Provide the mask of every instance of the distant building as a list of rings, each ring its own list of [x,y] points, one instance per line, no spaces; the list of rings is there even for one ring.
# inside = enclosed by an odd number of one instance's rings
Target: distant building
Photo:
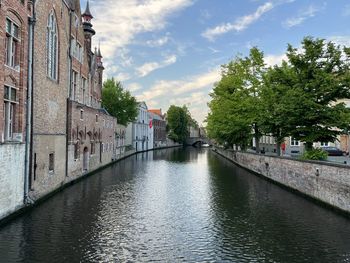
[[[138,105],[138,115],[135,121],[129,124],[126,131],[127,142],[131,144],[136,151],[137,152],[145,151],[149,150],[149,121],[148,110],[147,106],[145,102],[140,102]]]
[[[150,111],[149,109],[150,116],[154,129],[154,148],[163,147],[167,145],[166,128],[166,122],[162,113],[161,109],[151,109]]]
[[[126,152],[126,126],[119,124],[118,123],[116,127],[115,140],[115,159],[118,159],[122,157]]]

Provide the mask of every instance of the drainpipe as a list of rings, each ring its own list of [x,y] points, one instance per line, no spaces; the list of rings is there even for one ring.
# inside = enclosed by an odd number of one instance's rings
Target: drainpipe
[[[69,67],[68,65],[69,72],[68,77],[69,75],[68,91],[68,95],[66,103],[66,149],[65,168],[65,176],[68,177],[68,150],[69,144],[68,140],[69,130],[69,103],[71,95],[72,75],[72,69],[71,44],[72,15],[74,11],[75,10],[71,9],[69,11],[69,35],[68,39],[69,45],[68,54],[69,60],[68,58]]]
[[[33,49],[34,43],[34,30],[36,18],[35,17],[35,0],[33,0],[32,5],[32,16],[28,18],[29,25],[28,40],[28,69],[27,92],[27,96],[26,119],[26,131],[25,154],[25,167],[24,190],[24,204],[32,204],[33,202],[29,196],[29,191],[31,180],[32,171],[31,167],[32,159],[32,149],[33,141],[32,132],[33,126],[32,128],[33,118],[32,114],[33,112],[33,96],[32,98],[33,90],[33,59],[34,47]]]

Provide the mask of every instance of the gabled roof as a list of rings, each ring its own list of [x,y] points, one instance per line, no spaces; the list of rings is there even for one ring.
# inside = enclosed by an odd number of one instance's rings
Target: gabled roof
[[[162,117],[162,114],[161,109],[149,109],[151,110],[147,110],[150,112],[158,115]]]
[[[146,109],[147,111],[148,109],[147,105],[145,101],[140,101],[142,102],[138,102],[139,107],[142,107]]]

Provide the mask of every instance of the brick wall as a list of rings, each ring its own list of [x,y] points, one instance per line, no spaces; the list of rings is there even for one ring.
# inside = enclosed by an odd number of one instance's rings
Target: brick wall
[[[31,194],[33,198],[37,198],[50,192],[60,186],[65,181],[66,139],[66,128],[67,102],[69,82],[69,64],[68,59],[70,39],[69,33],[69,26],[70,20],[69,13],[69,9],[62,0],[47,0],[36,2],[36,20],[34,35],[34,80],[33,103],[33,151],[32,188]],[[58,75],[57,80],[50,79],[47,73],[47,56],[46,39],[48,19],[51,12],[54,12],[57,24],[58,32]],[[49,155],[54,153],[54,171],[49,171]]]
[[[88,172],[111,162],[115,152],[115,144],[116,118],[106,114],[103,110],[99,110],[74,101],[69,101],[69,129],[70,133],[68,135],[69,146],[68,165],[68,173],[70,177],[76,177],[81,176],[83,172]],[[89,167],[84,167],[84,148],[88,153],[88,166]],[[75,147],[79,147],[77,156],[74,155]],[[96,148],[92,153],[91,147]],[[87,168],[86,171],[83,168]]]
[[[27,0],[23,3],[19,0],[4,0],[1,2],[0,13],[0,86],[0,142],[3,142],[4,131],[3,108],[4,100],[3,102],[4,94],[4,85],[8,85],[17,88],[17,99],[18,103],[15,107],[15,119],[13,132],[22,134],[23,140],[24,142],[25,130],[25,121],[26,111],[25,104],[27,89],[28,56],[28,18],[31,14],[31,6],[29,5]],[[19,62],[19,67],[15,68],[5,65],[6,18],[8,18],[19,27],[19,36],[20,40],[19,44],[19,48],[16,56]]]

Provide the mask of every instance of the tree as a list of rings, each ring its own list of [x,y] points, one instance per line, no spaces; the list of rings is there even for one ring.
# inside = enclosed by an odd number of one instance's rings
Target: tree
[[[185,143],[189,133],[188,128],[189,123],[192,118],[191,117],[188,110],[186,106],[180,107],[173,105],[171,105],[168,110],[167,113],[167,118],[169,134],[169,138],[170,138],[177,142],[181,143]]]
[[[350,98],[350,48],[342,48],[331,42],[326,42],[322,39],[315,39],[307,37],[302,41],[302,45],[300,50],[289,45],[287,50],[288,64],[284,63],[281,67],[275,67],[276,82],[275,88],[279,87],[285,91],[280,95],[283,105],[280,117],[284,119],[284,125],[290,129],[290,134],[297,139],[305,142],[306,150],[311,150],[314,142],[326,142],[330,141],[334,142],[343,131],[349,128],[350,122],[350,115],[348,110],[343,103],[339,103],[340,99]]]
[[[126,125],[130,122],[134,121],[137,116],[138,112],[138,104],[135,98],[131,95],[129,91],[123,89],[122,84],[118,81],[113,78],[105,81],[103,85],[102,94],[102,105],[112,116],[116,117],[119,124]]]
[[[207,124],[208,135],[220,142],[225,142],[232,144],[240,145],[242,148],[246,148],[252,139],[252,130],[254,135],[256,144],[256,151],[259,152],[259,142],[261,135],[261,131],[259,124],[261,112],[260,93],[263,83],[263,76],[265,69],[263,53],[256,48],[252,48],[248,57],[243,58],[238,57],[226,65],[222,66],[221,80],[216,83],[211,97],[214,99],[208,104],[211,111],[207,118]]]

